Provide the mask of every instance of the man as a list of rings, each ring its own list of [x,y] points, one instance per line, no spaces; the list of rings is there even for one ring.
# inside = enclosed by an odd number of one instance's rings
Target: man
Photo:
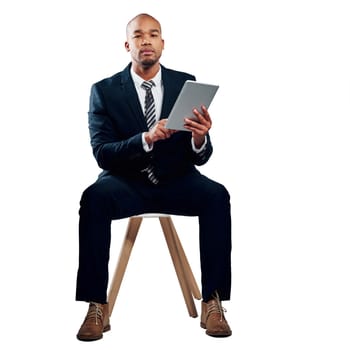
[[[79,266],[77,278],[76,300],[89,302],[88,312],[76,337],[80,340],[96,340],[102,338],[102,334],[110,329],[107,298],[109,252],[111,235],[111,221],[149,212],[154,212],[178,215],[198,216],[200,233],[200,252],[202,283],[202,305],[201,325],[209,336],[231,336],[231,330],[223,314],[222,300],[229,300],[231,284],[231,232],[230,197],[224,186],[202,175],[196,167],[207,162],[213,152],[209,133],[212,123],[209,113],[204,106],[200,110],[193,110],[199,120],[183,119],[189,132],[169,130],[165,127],[166,119],[185,81],[195,80],[195,76],[165,68],[159,62],[164,46],[160,23],[149,14],[139,14],[127,24],[125,48],[131,54],[131,63],[122,71],[93,85],[90,98],[89,125],[92,149],[98,164],[103,170],[96,182],[85,190],[80,201],[79,242]]]

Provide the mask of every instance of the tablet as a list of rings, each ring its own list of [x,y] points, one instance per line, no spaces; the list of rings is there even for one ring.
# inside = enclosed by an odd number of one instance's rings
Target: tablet
[[[177,130],[190,131],[184,128],[184,118],[187,117],[193,119],[197,119],[193,113],[193,109],[195,108],[201,111],[201,106],[203,105],[208,109],[219,87],[218,85],[207,84],[196,82],[198,81],[187,80],[184,85],[168,117],[167,122],[165,126],[169,129]]]

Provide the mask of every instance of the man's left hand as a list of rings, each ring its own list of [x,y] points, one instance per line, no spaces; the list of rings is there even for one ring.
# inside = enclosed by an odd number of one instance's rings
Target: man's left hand
[[[195,146],[198,148],[202,146],[205,140],[205,137],[209,131],[212,125],[211,119],[207,109],[205,106],[201,106],[201,113],[196,108],[192,111],[198,120],[191,119],[189,118],[185,118],[185,125],[184,123],[185,128],[191,131]]]

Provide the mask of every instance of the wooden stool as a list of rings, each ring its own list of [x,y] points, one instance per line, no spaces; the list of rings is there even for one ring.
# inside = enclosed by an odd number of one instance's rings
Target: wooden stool
[[[159,214],[145,214],[129,218],[127,230],[121,249],[118,262],[115,271],[112,282],[109,288],[108,296],[109,310],[110,316],[111,316],[114,306],[121,284],[129,259],[135,241],[143,218],[153,217],[159,219],[174,266],[179,282],[185,301],[189,315],[194,318],[198,316],[194,302],[194,298],[201,300],[201,294],[194,277],[181,243],[171,218],[169,215]]]

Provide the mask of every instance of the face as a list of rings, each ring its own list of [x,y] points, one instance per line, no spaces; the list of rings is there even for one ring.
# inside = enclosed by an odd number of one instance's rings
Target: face
[[[142,68],[147,68],[153,66],[158,63],[164,48],[164,41],[161,36],[161,30],[159,22],[148,16],[139,16],[129,23],[127,29],[127,40],[125,43],[125,48],[131,55],[132,62],[138,66],[142,66]]]

